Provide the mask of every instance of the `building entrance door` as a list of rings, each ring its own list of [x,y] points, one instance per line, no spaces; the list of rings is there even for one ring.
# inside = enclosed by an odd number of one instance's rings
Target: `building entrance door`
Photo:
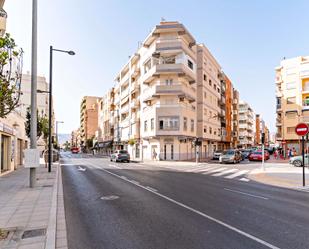
[[[10,137],[3,135],[1,137],[1,172],[4,172],[9,170],[10,168],[9,163],[10,165],[9,154],[9,147]]]
[[[164,147],[164,160],[174,160],[174,145],[172,144],[165,144]]]

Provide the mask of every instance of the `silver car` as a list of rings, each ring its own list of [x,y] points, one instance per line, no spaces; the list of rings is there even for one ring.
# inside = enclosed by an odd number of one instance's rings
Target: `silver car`
[[[117,161],[124,162],[122,161],[130,162],[130,156],[128,152],[129,151],[123,150],[116,150],[112,155],[111,153],[110,161],[112,161],[119,162]]]
[[[224,151],[220,157],[219,160],[220,163],[238,163],[242,160],[242,156],[240,151],[238,150],[226,150],[228,151]]]

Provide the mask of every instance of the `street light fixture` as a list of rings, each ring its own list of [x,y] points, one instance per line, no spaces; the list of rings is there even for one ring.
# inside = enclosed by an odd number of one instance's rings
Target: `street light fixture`
[[[48,152],[49,150],[48,157],[48,172],[51,172],[52,158],[52,131],[51,133],[52,127],[52,82],[53,64],[53,51],[59,52],[66,53],[72,56],[76,54],[75,53],[74,51],[69,51],[57,49],[54,49],[53,46],[50,46],[50,70],[49,77],[50,75],[49,84],[50,84],[49,91],[49,141]]]

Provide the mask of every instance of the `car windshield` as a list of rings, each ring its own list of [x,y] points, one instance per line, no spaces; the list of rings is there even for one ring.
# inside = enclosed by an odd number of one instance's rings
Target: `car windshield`
[[[235,153],[236,152],[229,150],[231,151],[224,151],[223,154],[226,155],[234,155]]]

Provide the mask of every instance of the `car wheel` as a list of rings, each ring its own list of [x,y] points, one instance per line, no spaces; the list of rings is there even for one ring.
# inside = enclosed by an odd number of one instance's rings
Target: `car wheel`
[[[127,163],[130,163],[130,160],[127,160]]]
[[[234,158],[233,163],[234,164],[236,164],[236,160]]]
[[[302,166],[302,162],[299,160],[295,160],[293,163],[294,166],[297,167],[301,167]]]

